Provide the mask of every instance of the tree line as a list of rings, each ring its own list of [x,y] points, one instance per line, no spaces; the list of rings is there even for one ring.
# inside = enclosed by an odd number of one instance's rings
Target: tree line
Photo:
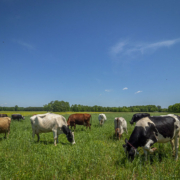
[[[168,112],[180,113],[180,103],[175,103],[177,104],[171,105],[168,107]]]
[[[64,112],[68,111],[79,112],[157,112],[169,112],[180,113],[180,103],[177,103],[173,105],[171,105],[167,108],[161,108],[161,106],[149,105],[136,106],[132,106],[126,107],[127,106],[119,107],[105,107],[96,105],[92,106],[82,105],[78,104],[74,104],[70,106],[69,102],[61,101],[55,100],[57,101],[51,101],[50,103],[46,104],[42,107],[18,107],[18,105],[17,105],[14,107],[1,107],[0,105],[0,111],[40,111],[59,112]]]
[[[44,107],[18,107],[17,105],[14,107],[4,107],[0,106],[0,111],[44,111]]]

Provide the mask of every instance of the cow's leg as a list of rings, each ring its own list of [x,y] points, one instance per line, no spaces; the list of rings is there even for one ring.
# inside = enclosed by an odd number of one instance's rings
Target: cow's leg
[[[119,133],[119,141],[121,139],[121,135],[123,135]]]
[[[54,142],[55,147],[57,144],[56,145],[57,135],[57,130],[53,130]]]
[[[177,134],[175,137],[175,160],[179,159],[178,158],[178,152],[179,142],[179,138]]]
[[[147,152],[148,150],[151,154],[152,153],[157,149],[155,148],[151,149],[150,147],[155,143],[153,140],[149,139],[146,144],[143,148],[145,155],[145,161],[147,161]]]
[[[143,149],[145,156],[145,161],[147,161],[147,152],[143,147]]]
[[[58,134],[57,136],[57,144],[58,142]]]
[[[34,139],[35,133],[35,131],[32,132],[32,136]]]
[[[36,134],[38,139],[37,142],[39,142],[40,138],[39,134],[40,133]]]
[[[7,139],[9,137],[10,129],[8,130]]]
[[[170,140],[171,145],[172,149],[172,153],[174,157],[175,155],[175,150],[174,139],[172,140]]]
[[[127,128],[125,128],[124,131],[126,131],[127,135],[128,133]]]

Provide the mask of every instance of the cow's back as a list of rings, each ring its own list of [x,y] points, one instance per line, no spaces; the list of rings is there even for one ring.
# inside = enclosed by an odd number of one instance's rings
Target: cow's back
[[[84,123],[89,122],[91,117],[91,115],[89,114],[73,114],[71,115],[70,115],[67,122],[68,124],[69,125],[74,123],[80,125],[84,125]]]
[[[67,122],[68,122],[68,125],[72,123],[77,123],[75,124],[82,125],[84,122],[84,114],[73,114],[71,115],[70,115]]]
[[[66,120],[63,116],[54,114],[46,114],[44,115],[36,116],[32,118],[31,125],[32,123],[32,128],[36,131],[40,133],[51,132],[52,130],[56,130],[61,128],[63,125],[67,126],[67,124]]]
[[[162,116],[164,117],[159,116],[149,117],[150,120],[153,121],[159,133],[165,138],[169,137],[171,139],[173,138],[176,132],[180,130],[180,123],[176,116],[169,114],[166,116]]]

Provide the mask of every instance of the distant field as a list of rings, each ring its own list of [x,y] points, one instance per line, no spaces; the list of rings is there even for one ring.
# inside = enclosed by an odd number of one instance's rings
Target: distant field
[[[142,149],[139,148],[140,155],[135,158],[132,164],[127,160],[122,146],[126,137],[128,140],[134,127],[129,124],[130,121],[134,113],[105,113],[107,117],[107,122],[101,127],[99,126],[98,119],[98,113],[92,113],[92,130],[87,130],[82,126],[77,126],[75,133],[75,138],[76,144],[72,145],[68,142],[64,134],[59,136],[59,142],[55,148],[53,141],[53,133],[40,134],[40,142],[37,144],[37,137],[33,140],[32,135],[32,131],[29,117],[34,114],[41,114],[46,112],[23,112],[17,112],[27,117],[25,119],[20,121],[20,122],[12,120],[11,127],[11,132],[8,139],[4,139],[4,134],[0,134],[0,180],[29,179],[41,179],[45,180],[56,179],[75,179],[73,180],[82,179],[95,179],[99,180],[110,179],[139,179],[137,180],[146,179],[180,179],[180,156],[178,161],[176,163],[171,155],[171,147],[170,143],[162,144],[154,144],[159,149],[152,155],[148,155],[149,159],[149,162],[144,162],[144,155]],[[127,120],[128,126],[128,134],[124,133],[122,138],[119,142],[114,136],[114,117],[119,117],[122,116]],[[72,112],[67,113],[57,113],[62,115],[67,119]],[[161,115],[167,113],[151,113],[151,115]],[[6,112],[1,112],[10,115],[15,112]]]

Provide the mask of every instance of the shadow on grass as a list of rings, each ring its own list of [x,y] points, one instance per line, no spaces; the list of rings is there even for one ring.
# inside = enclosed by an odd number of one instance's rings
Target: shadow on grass
[[[38,144],[51,145],[53,144],[54,146],[54,142],[50,141],[41,140],[38,142],[36,141],[33,143]],[[67,142],[67,143],[62,142],[58,142],[57,145],[59,144],[66,145],[72,145],[72,144]]]
[[[82,127],[83,128],[79,128],[75,129],[75,130],[70,128],[71,131],[74,132],[79,132],[86,131],[90,131],[88,127],[87,129]]]
[[[57,144],[67,145],[72,146],[72,144],[67,142],[67,143],[60,142]]]
[[[98,124],[94,125],[93,126],[93,127],[98,128],[102,128],[103,126],[102,124],[102,126]]]
[[[160,150],[156,150],[158,151],[154,152],[154,154],[149,154],[149,159],[151,164],[152,164],[157,161],[162,162],[164,159],[169,158],[167,154],[164,152]],[[174,158],[173,155],[172,158]]]
[[[120,139],[120,141],[115,134],[115,132],[113,135],[109,135],[108,139],[110,140],[119,141],[120,142],[121,140],[124,144],[125,136],[123,138],[123,134]]]
[[[8,138],[2,137],[1,137],[0,140],[1,141]]]
[[[39,141],[34,141],[35,144],[45,144],[46,145],[50,144],[54,144],[54,142],[50,141],[41,140],[38,142]]]

